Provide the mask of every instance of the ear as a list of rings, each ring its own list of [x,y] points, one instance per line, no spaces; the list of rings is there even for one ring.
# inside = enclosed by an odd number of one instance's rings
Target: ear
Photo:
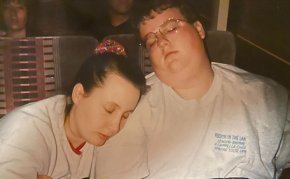
[[[205,31],[200,21],[195,21],[193,24],[194,27],[197,31],[201,39],[204,39],[205,37]]]
[[[78,104],[81,99],[85,96],[85,92],[82,84],[81,83],[77,83],[74,87],[72,93],[72,98],[73,104]]]

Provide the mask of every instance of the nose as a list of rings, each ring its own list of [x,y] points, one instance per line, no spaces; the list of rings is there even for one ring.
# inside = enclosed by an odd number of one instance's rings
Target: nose
[[[116,134],[120,131],[121,125],[121,119],[122,119],[120,115],[117,116],[113,119],[112,120],[109,127],[110,135],[111,136],[115,135]]]
[[[169,41],[166,36],[166,35],[163,34],[160,32],[156,34],[157,44],[159,47],[163,49],[167,44],[168,46]]]

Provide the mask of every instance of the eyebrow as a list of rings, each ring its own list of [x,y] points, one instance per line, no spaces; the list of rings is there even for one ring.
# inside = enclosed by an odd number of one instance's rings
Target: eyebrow
[[[143,41],[146,40],[147,37],[150,33],[155,34],[157,33],[155,32],[158,32],[161,26],[168,22],[169,21],[174,19],[178,20],[182,20],[184,19],[180,19],[175,17],[170,17],[168,18],[159,25],[158,26],[156,31],[154,32],[150,32],[145,35]]]
[[[116,107],[120,108],[120,104],[119,106],[116,102],[113,101],[108,102],[111,103],[115,105],[116,105]],[[133,112],[134,111],[136,107],[133,109],[125,111],[126,112]],[[136,104],[136,106],[137,106],[137,105]]]

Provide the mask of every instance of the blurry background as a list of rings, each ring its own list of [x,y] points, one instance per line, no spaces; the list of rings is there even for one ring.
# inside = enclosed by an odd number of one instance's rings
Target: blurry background
[[[207,30],[224,30],[231,31],[235,36],[237,48],[236,65],[246,70],[272,78],[290,89],[290,0],[194,0],[188,0],[191,4],[196,4],[200,11],[201,19]],[[99,23],[106,12],[102,0],[27,0],[29,3],[28,11],[29,11],[27,30],[30,36],[49,36],[72,35],[92,35],[87,32],[92,26]],[[3,28],[3,19],[0,22],[0,28]]]

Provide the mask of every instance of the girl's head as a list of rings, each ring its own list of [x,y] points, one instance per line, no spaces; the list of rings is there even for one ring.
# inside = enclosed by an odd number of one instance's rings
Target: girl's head
[[[105,52],[101,54],[95,54],[90,57],[84,62],[79,71],[74,82],[73,87],[70,91],[72,101],[72,105],[67,105],[67,114],[68,118],[65,122],[66,133],[70,133],[81,142],[86,141],[95,145],[103,145],[107,139],[119,132],[119,131],[124,125],[129,115],[135,108],[142,94],[144,94],[146,86],[144,76],[138,67],[130,63],[128,59],[122,55],[118,55],[115,53]]]

